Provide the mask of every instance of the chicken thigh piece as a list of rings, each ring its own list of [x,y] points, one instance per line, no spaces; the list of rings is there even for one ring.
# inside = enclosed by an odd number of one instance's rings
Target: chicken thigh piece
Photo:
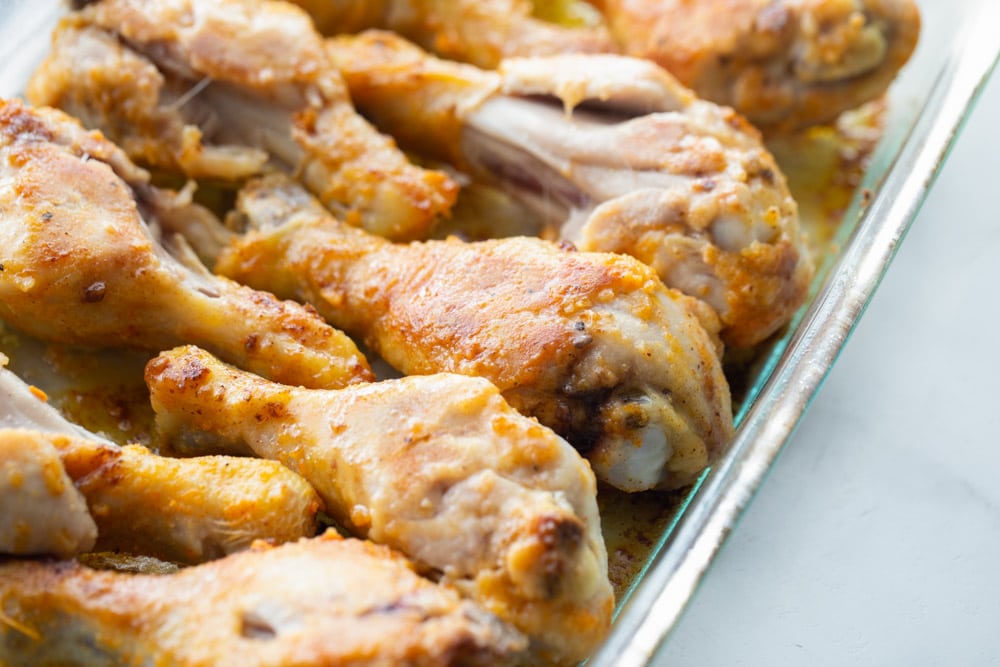
[[[34,104],[56,106],[82,119],[86,126],[102,130],[139,162],[192,177],[236,181],[274,166],[295,174],[329,207],[374,233],[397,239],[423,238],[439,216],[446,214],[457,195],[457,186],[444,172],[425,170],[410,164],[391,138],[381,135],[354,111],[340,75],[331,64],[306,13],[286,3],[266,0],[103,0],[65,18],[54,33],[52,51],[30,81],[26,94]]]
[[[913,52],[920,32],[920,16],[914,0],[671,0],[591,0],[601,9],[623,52],[657,62],[706,99],[732,106],[765,131],[788,130],[831,121],[842,112],[882,95]]]
[[[174,224],[190,206],[172,193],[149,186],[148,174],[134,166],[121,151],[96,132],[87,132],[75,121],[57,110],[28,108],[18,101],[0,101],[0,319],[43,340],[94,346],[127,346],[155,351],[190,342],[206,347],[232,363],[283,382],[316,387],[336,387],[373,378],[366,361],[348,337],[325,323],[314,311],[214,276],[174,243],[172,255],[157,240],[146,222]]]
[[[0,354],[0,553],[65,555],[97,549],[147,555],[182,563],[196,563],[247,548],[256,538],[280,543],[315,535],[319,498],[306,481],[277,462],[220,456],[175,459],[158,456],[139,446],[121,447],[66,420],[33,389],[3,367],[4,360]]]
[[[717,324],[705,305],[664,287],[651,270],[629,256],[569,251],[541,239],[517,237],[468,244],[455,239],[396,245],[337,221],[295,184],[279,177],[249,183],[239,195],[236,207],[250,231],[221,254],[216,270],[232,277],[313,304],[326,318],[361,338],[394,367],[407,374],[451,372],[489,379],[515,408],[554,429],[589,457],[599,478],[627,491],[687,485],[719,454],[732,435],[731,401],[714,342],[702,323]]]
[[[526,643],[518,633],[455,592],[416,576],[405,559],[385,548],[330,534],[272,548],[260,542],[252,550],[162,576],[93,570],[74,562],[0,561],[0,662],[38,667],[105,667],[111,665],[171,665],[175,667],[347,667],[378,666],[421,667],[515,665]]]
[[[518,0],[351,0],[291,0],[311,14],[321,32],[328,34],[351,33],[370,28],[382,28],[396,32],[445,57],[475,64],[481,67],[492,68],[504,57],[566,53],[590,53],[614,51],[616,46],[601,17],[589,4],[580,0],[538,1]],[[544,10],[545,19],[559,19],[554,22],[535,16],[536,10]]]
[[[357,104],[384,130],[394,133],[402,144],[484,178],[495,180],[581,250],[627,253],[652,266],[666,285],[707,302],[720,315],[723,340],[732,347],[748,347],[760,342],[786,323],[805,299],[813,268],[798,223],[797,207],[776,162],[763,145],[759,134],[733,111],[697,99],[661,68],[642,60],[617,56],[571,56],[507,60],[496,73],[435,59],[395,35],[371,32],[329,40],[330,51],[341,68]]]
[[[186,347],[163,353],[147,364],[146,375],[160,433],[176,447],[186,444],[191,451],[247,451],[280,461],[308,479],[325,502],[328,513],[354,533],[396,549],[529,636],[536,658],[571,665],[587,656],[603,638],[609,626],[613,600],[596,502],[596,482],[588,464],[566,443],[549,430],[513,410],[486,380],[448,374],[409,377],[330,391],[286,387],[228,367],[198,348]]]

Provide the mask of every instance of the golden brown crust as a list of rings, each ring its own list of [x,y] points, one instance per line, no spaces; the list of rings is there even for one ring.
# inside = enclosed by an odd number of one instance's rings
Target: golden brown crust
[[[257,227],[225,249],[215,269],[240,281],[314,304],[329,320],[358,336],[404,374],[450,372],[486,378],[497,386],[514,406],[560,432],[582,451],[637,451],[650,431],[661,432],[673,454],[647,466],[645,486],[629,481],[629,489],[688,483],[722,448],[732,431],[728,389],[719,364],[715,340],[702,326],[715,320],[678,293],[665,288],[651,269],[630,257],[605,253],[577,253],[539,239],[515,238],[469,243],[453,240],[394,245],[344,225],[307,201],[296,208],[280,202],[302,202],[279,179],[249,183],[239,197],[238,210]]]
[[[488,68],[495,67],[503,58],[514,55],[547,55],[559,53],[587,53],[606,52],[614,49],[614,43],[606,28],[589,12],[577,15],[573,26],[561,25],[536,18],[530,0],[381,0],[377,2],[358,2],[350,0],[292,0],[309,12],[323,33],[332,34],[352,33],[371,28],[382,28],[394,31],[446,57]]]
[[[277,166],[297,175],[327,204],[375,233],[397,239],[424,238],[438,218],[447,214],[457,195],[457,184],[444,172],[419,168],[408,161],[391,138],[378,134],[353,108],[341,78],[325,54],[322,41],[304,12],[285,2],[242,0],[165,0],[141,3],[130,0],[101,0],[64,20],[54,35],[53,50],[29,83],[28,94],[34,103],[60,106],[105,132],[137,160],[191,177],[238,181]]]
[[[137,575],[91,570],[75,563],[0,562],[0,600],[4,600],[0,625],[0,654],[17,664],[47,666],[129,664],[205,667],[284,665],[304,667],[378,666],[509,665],[519,660],[525,642],[516,632],[447,589],[415,576],[406,560],[385,548],[354,540],[342,540],[330,533],[323,537],[274,548],[259,544],[256,549],[168,575]]]
[[[121,151],[97,133],[87,132],[60,111],[28,108],[16,100],[0,103],[0,153],[3,157],[0,231],[0,316],[12,325],[45,340],[96,346],[127,346],[155,350],[194,341],[253,371],[295,384],[334,386],[373,378],[366,361],[349,338],[325,324],[315,311],[180,265],[155,241],[139,209],[155,220],[158,206],[172,206],[170,194],[148,186],[148,175],[131,164]]]
[[[189,431],[198,434],[195,452],[209,443],[218,448],[247,446],[258,455],[281,461],[307,478],[325,501],[328,512],[356,534],[396,548],[530,636],[534,653],[562,664],[582,660],[607,632],[613,603],[596,506],[596,483],[589,467],[568,445],[549,430],[515,412],[487,381],[455,375],[416,376],[333,391],[308,390],[277,385],[232,369],[196,348],[179,348],[154,357],[145,370],[161,435],[182,446]]]
[[[581,250],[626,253],[652,266],[666,284],[705,301],[719,314],[724,342],[735,347],[755,346],[785,324],[804,301],[813,269],[798,226],[798,210],[777,164],[763,144],[760,133],[735,111],[698,100],[660,67],[631,58],[583,55],[506,61],[496,73],[431,57],[394,34],[371,32],[328,40],[328,45],[358,103],[382,129],[395,133],[406,146],[448,161],[482,179],[499,181]],[[609,116],[592,121],[583,103],[608,107]],[[529,99],[537,95],[554,97],[567,112]]]
[[[655,60],[706,99],[732,106],[767,131],[784,131],[833,120],[840,113],[881,95],[913,52],[920,30],[920,17],[913,0],[722,0],[695,2],[684,0],[600,0],[599,4],[624,53]]]

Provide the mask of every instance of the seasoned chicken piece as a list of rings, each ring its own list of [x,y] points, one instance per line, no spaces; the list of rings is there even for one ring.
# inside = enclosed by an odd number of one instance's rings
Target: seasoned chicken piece
[[[102,667],[112,665],[170,665],[174,667],[257,667],[284,665],[300,667],[418,666],[422,667],[515,665],[526,643],[519,634],[453,591],[418,577],[405,559],[385,548],[328,533],[322,537],[271,548],[260,542],[253,550],[167,575],[130,574],[93,570],[74,562],[0,562],[0,662],[37,667]]]
[[[283,382],[316,387],[335,387],[373,378],[366,361],[349,338],[326,324],[314,311],[212,275],[180,246],[173,247],[179,261],[158,242],[145,221],[173,224],[195,208],[172,193],[149,186],[148,174],[132,165],[121,151],[96,132],[88,132],[66,114],[50,109],[29,109],[18,101],[0,101],[0,319],[43,340],[94,346],[128,346],[156,351],[190,341],[206,347],[232,363]]]
[[[321,495],[330,514],[356,534],[397,549],[530,637],[535,657],[567,665],[583,659],[595,648],[607,631],[614,602],[597,512],[595,479],[588,465],[570,446],[546,428],[514,411],[486,380],[447,374],[411,377],[330,391],[285,387],[229,367],[197,348],[185,347],[163,353],[148,363],[146,375],[160,432],[176,446],[186,443],[192,451],[248,451],[282,462],[308,479]]]
[[[87,508],[86,500],[74,486],[63,467],[57,450],[47,439],[37,433],[0,429],[0,554],[49,554],[65,556],[93,549],[98,529]]]
[[[486,67],[494,67],[504,56],[607,52],[616,48],[599,14],[584,2],[509,0],[291,0],[308,11],[321,31],[328,34],[350,33],[369,28],[383,28],[397,32],[444,56]],[[534,15],[536,9],[547,10],[548,18],[559,18],[559,23],[546,21]]]
[[[435,59],[389,33],[368,33],[355,37],[340,37],[328,42],[360,108],[412,149],[450,162],[481,177],[498,179],[514,196],[557,229],[557,234],[582,249],[630,254],[653,267],[666,284],[707,302],[720,315],[723,341],[736,348],[755,345],[786,323],[804,300],[813,269],[798,225],[797,208],[778,167],[754,129],[731,110],[698,100],[660,68],[645,61],[617,56],[572,56],[507,60],[496,73]]]
[[[390,138],[379,134],[354,111],[340,75],[331,64],[307,14],[285,3],[253,0],[104,0],[66,18],[55,31],[52,52],[30,81],[26,94],[34,104],[55,106],[81,118],[87,126],[101,129],[136,161],[190,176],[234,180],[261,172],[268,162],[297,176],[330,207],[375,233],[398,239],[424,237],[437,218],[449,210],[458,186],[443,172],[424,170],[409,163]]]
[[[571,252],[538,238],[515,238],[469,243],[454,240],[396,245],[335,220],[295,184],[277,178],[248,184],[238,198],[237,209],[252,230],[222,253],[216,269],[224,274],[313,304],[325,317],[358,336],[392,365],[406,374],[453,372],[490,379],[514,407],[550,426],[587,454],[600,478],[628,492],[688,484],[715,458],[732,435],[730,397],[714,344],[699,318],[711,324],[715,318],[699,303],[663,286],[650,269],[628,256]]]
[[[43,553],[63,555],[96,549],[144,554],[182,563],[200,562],[246,548],[256,539],[284,542],[315,534],[319,499],[305,480],[276,462],[221,456],[175,459],[158,456],[139,446],[120,447],[66,420],[43,400],[43,395],[0,366],[0,553]]]
[[[660,64],[704,98],[735,107],[757,125],[768,130],[788,130],[833,120],[838,114],[880,96],[912,54],[920,31],[920,15],[913,0],[670,0],[592,0],[606,16],[611,30],[625,53],[650,59]]]

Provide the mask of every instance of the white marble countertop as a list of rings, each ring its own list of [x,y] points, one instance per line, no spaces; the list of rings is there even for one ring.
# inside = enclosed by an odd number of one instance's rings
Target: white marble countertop
[[[708,666],[981,665],[1000,664],[1000,356],[994,346],[1000,327],[1000,206],[992,199],[1000,194],[1000,76],[994,75],[871,305],[800,426],[715,562],[669,641],[666,653],[670,666]]]

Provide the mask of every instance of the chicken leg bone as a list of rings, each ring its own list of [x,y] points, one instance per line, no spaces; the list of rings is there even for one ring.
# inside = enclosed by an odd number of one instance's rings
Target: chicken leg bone
[[[805,298],[813,270],[798,224],[797,209],[781,173],[756,131],[731,110],[698,100],[663,70],[648,62],[617,56],[568,56],[507,60],[496,73],[435,59],[400,38],[387,33],[371,32],[328,40],[330,52],[342,70],[356,102],[383,129],[392,133],[405,145],[500,184],[555,229],[558,236],[581,249],[631,254],[654,268],[666,284],[705,301],[720,315],[725,343],[737,347],[752,347],[786,323]]]
[[[629,257],[604,253],[571,252],[538,238],[511,238],[472,243],[450,240],[396,245],[335,220],[295,184],[277,177],[249,183],[238,197],[237,209],[251,230],[222,253],[216,270],[235,279],[313,304],[330,321],[359,337],[397,369],[408,374],[452,372],[489,379],[515,408],[556,430],[589,457],[599,477],[621,489],[633,491],[690,484],[721,451],[733,433],[730,400],[714,340],[702,325],[718,328],[713,314],[701,303],[665,288],[649,268]]]
[[[279,665],[306,667],[399,665],[405,667],[513,665],[523,655],[524,637],[469,601],[463,601],[454,592],[416,576],[405,559],[386,548],[328,535],[271,548],[260,542],[252,550],[167,575],[128,574],[92,570],[74,562],[0,562],[0,657],[12,664],[46,667],[170,664],[179,667],[259,667]]]
[[[842,112],[881,96],[914,51],[920,31],[920,17],[915,0],[699,0],[593,0],[606,17],[609,26],[624,53],[656,61],[706,99],[732,106],[766,131],[783,131],[831,121]]]
[[[374,233],[400,239],[421,237],[452,206],[458,187],[445,173],[414,167],[388,137],[379,134],[354,111],[340,75],[331,64],[307,15],[285,2],[246,0],[156,0],[104,0],[66,18],[55,31],[52,51],[28,85],[28,97],[34,104],[60,107],[108,134],[138,161],[192,177],[237,180],[262,171],[267,163],[297,175],[325,204]]]
[[[196,343],[245,368],[280,381],[317,387],[332,387],[373,378],[366,361],[349,338],[324,323],[314,311],[215,276],[182,254],[183,263],[165,249],[147,224],[179,217],[169,192],[150,187],[147,173],[135,167],[120,150],[97,133],[85,132],[78,123],[57,110],[28,108],[17,101],[0,101],[0,319],[43,340],[94,346],[125,346],[156,351],[187,342]]]
[[[195,451],[251,452],[282,462],[305,477],[317,489],[331,515],[356,534],[397,549],[531,637],[534,654],[561,663],[573,663],[585,657],[605,635],[614,603],[597,511],[595,479],[589,467],[570,446],[546,428],[512,410],[486,380],[446,374],[410,377],[331,391],[291,388],[228,367],[198,348],[184,346],[151,359],[145,370],[160,433],[176,447],[186,444]]]
[[[44,401],[42,395],[3,367],[4,358],[0,357],[0,553],[69,555],[94,549],[142,554],[182,563],[196,563],[247,548],[256,538],[282,543],[315,534],[319,498],[304,479],[275,462],[222,456],[174,459],[158,456],[139,446],[120,447],[70,422]]]

